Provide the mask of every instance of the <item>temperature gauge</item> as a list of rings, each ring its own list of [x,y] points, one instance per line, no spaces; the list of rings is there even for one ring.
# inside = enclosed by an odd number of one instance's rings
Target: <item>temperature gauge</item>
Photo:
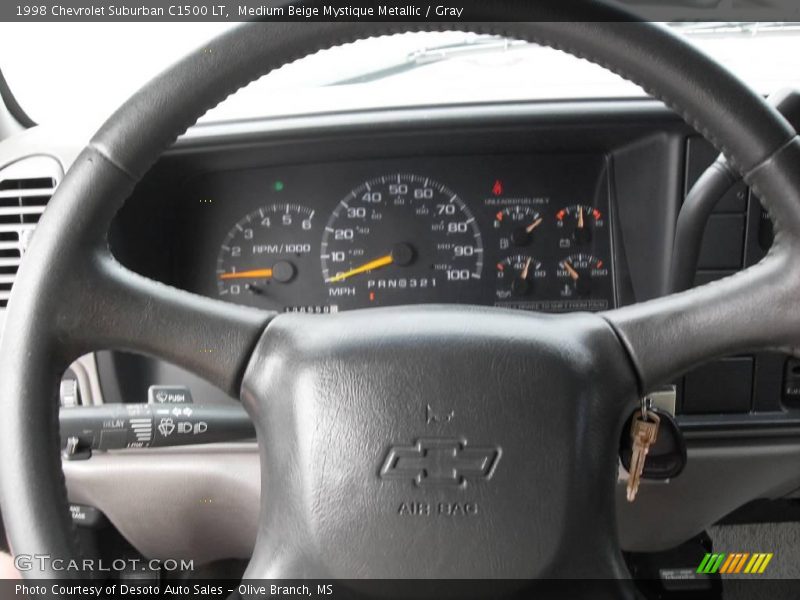
[[[560,261],[556,275],[563,282],[560,293],[562,297],[581,296],[589,296],[598,282],[608,278],[609,272],[603,260],[589,254],[579,253],[571,255]]]
[[[499,245],[501,250],[505,250],[512,246],[522,247],[530,245],[534,239],[537,228],[543,223],[543,219],[538,211],[530,207],[517,205],[505,208],[496,213],[493,224],[494,229],[500,233]]]
[[[538,281],[546,277],[546,273],[540,261],[528,255],[518,254],[507,258],[496,264],[497,280],[497,286],[496,297],[500,300],[517,299],[532,295]]]
[[[588,205],[578,204],[563,208],[556,213],[556,225],[562,232],[561,247],[566,248],[576,245],[585,245],[591,243],[593,236],[593,230],[603,228],[605,224],[601,210]]]

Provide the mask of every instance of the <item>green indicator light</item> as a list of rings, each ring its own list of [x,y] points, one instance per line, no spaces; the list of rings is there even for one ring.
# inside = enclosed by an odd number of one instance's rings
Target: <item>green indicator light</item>
[[[282,181],[278,180],[274,182],[273,187],[274,191],[279,192],[283,190],[284,188],[284,184]]]

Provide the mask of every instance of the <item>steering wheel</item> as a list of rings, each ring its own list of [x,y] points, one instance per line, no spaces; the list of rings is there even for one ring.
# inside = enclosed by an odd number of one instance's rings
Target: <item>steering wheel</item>
[[[61,374],[74,358],[91,351],[114,348],[149,354],[184,367],[242,400],[257,428],[262,474],[261,514],[256,546],[245,577],[251,578],[628,578],[616,535],[614,497],[620,429],[644,392],[709,359],[746,350],[777,348],[795,353],[800,335],[800,262],[800,140],[784,118],[725,69],[659,25],[629,21],[627,15],[599,8],[596,22],[571,22],[573,7],[543,8],[540,22],[513,22],[514,1],[486,2],[486,23],[247,23],[225,33],[165,71],[137,92],[102,126],[71,167],[43,217],[19,273],[8,309],[0,357],[0,437],[2,510],[13,552],[78,558],[60,464],[56,392]],[[769,210],[776,230],[774,245],[764,261],[732,277],[679,294],[600,313],[550,316],[497,309],[447,306],[410,306],[327,315],[275,314],[208,299],[141,277],[118,264],[108,250],[107,233],[113,216],[160,153],[205,112],[240,87],[279,66],[319,50],[363,38],[408,31],[448,29],[507,36],[556,47],[609,68],[666,102],[724,153]],[[452,419],[426,420],[427,405],[452,415]],[[67,576],[47,568],[27,576]]]

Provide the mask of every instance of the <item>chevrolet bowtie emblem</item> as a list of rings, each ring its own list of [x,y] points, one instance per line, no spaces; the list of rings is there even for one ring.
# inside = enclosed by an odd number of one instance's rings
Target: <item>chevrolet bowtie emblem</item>
[[[383,462],[380,472],[380,478],[387,479],[413,480],[417,485],[462,486],[469,480],[490,479],[499,461],[501,452],[499,447],[468,447],[466,441],[454,439],[436,439],[419,439],[413,446],[392,446]]]

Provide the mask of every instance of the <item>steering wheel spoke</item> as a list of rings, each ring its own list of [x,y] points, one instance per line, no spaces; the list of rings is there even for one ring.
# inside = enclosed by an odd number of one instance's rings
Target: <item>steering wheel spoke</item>
[[[780,323],[776,323],[768,307],[776,305],[776,297],[785,294],[773,284],[780,277],[783,261],[776,257],[770,257],[766,261],[746,271],[719,281],[681,293],[621,308],[603,314],[615,329],[628,350],[640,379],[643,394],[655,386],[669,381],[705,361],[731,354],[775,347],[785,332]]]
[[[95,256],[89,276],[92,293],[86,297],[88,301],[76,314],[64,316],[61,325],[68,330],[70,339],[80,341],[81,351],[104,349],[126,350],[152,355],[187,369],[214,384],[233,397],[238,397],[241,378],[256,342],[274,313],[239,306],[203,297],[163,284],[130,271],[105,252]]]

